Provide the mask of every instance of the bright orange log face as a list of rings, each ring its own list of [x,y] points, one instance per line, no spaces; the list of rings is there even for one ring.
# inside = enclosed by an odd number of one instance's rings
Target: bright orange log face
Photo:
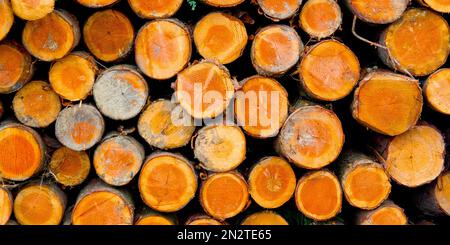
[[[387,205],[383,205],[376,209],[368,213],[362,222],[359,223],[362,225],[406,225],[408,221],[406,216],[403,210],[398,206],[392,203],[388,203]]]
[[[406,11],[402,18],[389,26],[380,38],[380,43],[388,49],[379,48],[379,53],[386,65],[399,70],[405,73],[410,73],[416,76],[423,76],[431,74],[444,64],[448,56],[450,49],[448,44],[450,39],[449,27],[447,21],[441,16],[431,11],[423,9],[411,9]]]
[[[0,187],[0,225],[5,225],[9,220],[12,213],[13,207],[13,198],[9,190]]]
[[[12,9],[9,1],[1,1],[0,4],[0,40],[1,40],[6,37],[6,36],[9,32],[14,22],[14,17]]]
[[[209,5],[216,7],[232,7],[237,5],[245,1],[246,0],[200,0],[202,1]]]
[[[179,21],[171,19],[164,20],[156,20],[148,23],[142,27],[137,36],[135,44],[135,55],[136,63],[144,74],[154,79],[161,80],[168,79],[174,76],[186,66],[189,62],[192,50],[191,40],[188,29]]]
[[[74,151],[66,147],[61,147],[54,152],[52,156],[51,160],[49,164],[49,169],[52,174],[57,182],[65,186],[75,186],[81,184],[87,177],[89,173],[90,169],[90,163],[89,156],[83,151]]]
[[[14,43],[2,43],[0,46],[0,66],[3,69],[0,69],[0,94],[5,94],[14,92],[22,87],[25,83],[29,81],[31,77],[33,71],[32,66],[31,56],[20,46]]]
[[[298,209],[306,216],[317,221],[323,221],[335,217],[340,212],[342,203],[342,192],[339,181],[331,172],[325,171],[318,171],[307,175],[299,180],[295,193],[295,199]]]
[[[303,49],[303,43],[295,30],[289,26],[281,25],[273,25],[262,29],[256,36],[253,42],[251,50],[251,56],[253,65],[259,74],[266,75],[279,75],[284,73],[291,68],[299,61],[300,53]]]
[[[43,144],[38,134],[29,128],[18,124],[12,124],[0,128],[0,177],[3,178],[15,181],[21,181],[26,180],[33,176],[41,169],[44,157],[43,150]]]
[[[190,202],[194,198],[197,187],[197,178],[193,168],[185,158],[180,156],[168,153],[158,153],[149,157],[143,167],[139,179],[139,191],[144,202],[151,208],[161,212],[174,212],[180,210]]]
[[[411,0],[394,0],[396,1],[388,0],[346,0],[347,4],[357,17],[367,22],[377,24],[385,24],[393,22],[399,19],[406,9],[410,1]]]
[[[176,82],[176,97],[182,107],[194,118],[212,118],[221,114],[228,106],[234,94],[234,84],[227,69],[223,66],[207,61],[206,61],[193,65],[187,68],[178,74]]]
[[[189,219],[186,223],[186,225],[196,225],[200,226],[213,225],[225,225],[219,221],[212,218],[206,215],[199,215],[201,216],[196,216],[189,218]]]
[[[240,90],[236,93],[235,106],[235,110],[236,118],[239,123],[248,134],[254,137],[261,138],[266,138],[276,136],[287,117],[288,113],[288,94],[284,87],[275,80],[273,79],[260,76],[253,76],[242,81]]]
[[[252,214],[244,219],[241,224],[242,225],[288,225],[288,222],[280,215],[274,212],[270,211],[263,211]]]
[[[15,14],[19,17],[26,20],[35,20],[40,19],[44,17],[53,11],[55,3],[55,0],[11,0],[12,7]]]
[[[450,115],[450,69],[441,69],[429,76],[425,83],[423,88],[424,92],[424,95],[428,102],[431,107],[435,110],[446,115]]]
[[[408,77],[389,72],[381,71],[377,70],[368,74],[363,78],[355,92],[352,107],[353,117],[362,124],[379,133],[392,136],[403,133],[413,126],[419,118],[422,110],[422,106],[423,102],[422,93],[417,80],[412,79]]]
[[[289,18],[296,14],[296,13],[300,7],[302,0],[257,0],[258,4],[261,8],[265,14],[271,18],[278,20],[288,19]]]
[[[304,31],[310,35],[310,36],[318,39],[327,37],[333,34],[339,27],[342,23],[342,14],[341,10],[339,6],[335,0],[308,0],[303,7],[300,16],[300,25]]]
[[[151,19],[158,18],[167,18],[172,16],[178,11],[182,4],[184,0],[154,0],[150,1],[146,0],[128,0],[129,3],[134,12],[139,16],[143,18]]]
[[[24,124],[31,127],[46,127],[55,121],[61,109],[61,104],[59,96],[54,92],[48,83],[41,81],[34,81],[29,83],[17,92],[13,100],[13,109],[18,120]]]
[[[341,99],[350,94],[360,77],[360,65],[358,59],[352,51],[345,45],[337,41],[332,40],[328,40],[319,43],[310,49],[303,58],[298,69],[300,77],[301,83],[308,95],[316,99],[328,101],[335,101]]]
[[[94,8],[98,8],[108,6],[113,4],[119,1],[120,0],[75,0],[82,5],[86,6],[87,7]]]
[[[434,191],[438,204],[443,211],[448,215],[450,215],[450,172],[447,172],[438,177],[436,186],[435,187]]]
[[[176,224],[172,219],[168,218],[163,215],[159,214],[151,214],[139,218],[135,223],[135,225],[176,225]]]
[[[28,21],[25,26],[22,36],[22,41],[25,47],[32,55],[41,60],[46,61],[52,61],[63,57],[69,53],[78,43],[80,33],[78,24],[74,17],[64,12],[57,10],[38,20]]]
[[[220,173],[211,175],[203,184],[200,191],[200,201],[204,209],[208,214],[217,219],[222,220],[233,217],[242,212],[245,208],[249,200],[249,195],[246,182],[241,175],[231,172],[226,173]]]
[[[278,157],[269,157],[261,160],[253,167],[249,175],[248,183],[249,185],[249,191],[251,196],[258,204],[264,208],[277,208],[281,206],[289,200],[293,196],[296,184],[296,179],[295,174],[290,164],[283,159]]]
[[[444,13],[450,13],[450,1],[448,0],[417,0],[421,3],[426,6],[427,6],[436,11]]]

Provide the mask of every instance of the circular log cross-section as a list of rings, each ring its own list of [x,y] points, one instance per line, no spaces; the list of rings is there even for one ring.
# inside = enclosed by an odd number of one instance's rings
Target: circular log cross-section
[[[152,210],[148,210],[146,209],[145,211],[138,214],[137,215],[136,220],[134,224],[137,225],[177,225],[177,221],[175,217],[169,214],[163,214]]]
[[[39,59],[45,61],[52,61],[64,57],[78,44],[80,37],[80,33],[78,21],[73,15],[61,10],[56,10],[40,19],[26,22],[22,35],[22,42],[24,46],[30,54]]]
[[[10,2],[5,0],[0,2],[0,19],[2,20],[0,23],[0,40],[2,40],[6,37],[10,30],[14,22],[14,16],[13,11],[11,7]]]
[[[110,6],[114,4],[120,0],[76,0],[78,3],[86,7],[93,8],[100,8]]]
[[[308,95],[315,99],[327,101],[335,101],[343,98],[350,94],[358,82],[360,75],[360,64],[358,59],[351,49],[339,42],[334,40],[325,40],[311,47],[303,57],[300,64],[298,71],[300,79],[300,83]]]
[[[128,120],[138,115],[146,104],[149,92],[147,83],[143,76],[135,69],[129,66],[119,65],[110,68],[101,73],[98,77],[93,88],[93,93],[94,99],[98,108],[105,116],[115,120]]]
[[[283,74],[296,65],[304,48],[302,41],[296,31],[291,27],[284,25],[271,25],[260,30],[256,35],[253,42],[251,50],[251,58],[253,66],[259,74],[266,76],[275,76]]]
[[[276,21],[287,19],[288,19],[294,16],[298,11],[302,2],[302,0],[257,0],[257,2],[259,6],[266,16]]]
[[[450,2],[447,0],[416,0],[423,5],[432,9],[438,12],[445,13],[450,13]]]
[[[180,8],[182,6],[183,0],[158,0],[154,1],[144,0],[128,0],[129,5],[132,9],[139,17],[147,19],[168,18],[174,15]]]
[[[251,196],[256,203],[262,207],[269,209],[278,208],[290,200],[294,193],[296,185],[296,176],[290,164],[280,157],[268,157],[261,160],[253,166],[248,178],[249,190]]]
[[[335,33],[342,24],[342,13],[340,8],[336,0],[308,0],[301,9],[299,23],[301,28],[312,37],[319,39],[323,38],[328,37]]]
[[[450,69],[446,68],[438,71],[429,76],[423,86],[423,92],[426,99],[430,107],[436,111],[450,116]]]
[[[428,185],[417,193],[415,199],[415,203],[416,207],[424,213],[428,215],[435,216],[450,216],[450,172],[446,171],[441,174],[434,182]]]
[[[125,15],[118,11],[110,9],[94,13],[93,15],[89,17],[84,26],[83,33],[84,40],[88,48],[97,59],[107,62],[113,62],[125,57],[131,51],[134,38],[134,30],[131,22]]]
[[[240,174],[233,172],[229,172],[225,173],[217,173],[209,176],[203,184],[200,190],[200,202],[206,213],[219,220],[224,220],[235,216],[242,212],[247,207],[249,200],[249,196],[247,184],[244,179]]]
[[[361,225],[407,225],[408,221],[403,209],[398,206],[391,201],[386,201],[379,207],[374,210],[368,211],[361,211],[357,216],[356,224]]]
[[[52,156],[49,165],[49,170],[57,182],[65,186],[71,187],[79,185],[85,181],[88,176],[90,169],[90,161],[89,157],[86,152],[82,151],[75,151],[70,149],[66,147],[61,147],[55,151]]]
[[[43,18],[54,10],[55,0],[11,0],[11,4],[15,15],[22,19],[27,20],[37,20]]]
[[[78,151],[85,150],[90,148],[100,141],[104,131],[105,124],[103,118],[98,110],[94,106],[83,104],[66,108],[61,111],[56,121],[55,128],[55,134],[57,138],[62,144],[71,149]]]
[[[396,1],[388,0],[346,0],[347,5],[349,8],[357,17],[365,22],[376,24],[386,24],[391,23],[399,19],[402,15],[408,6],[411,0],[394,0]]]
[[[10,219],[12,213],[13,207],[13,197],[11,193],[8,189],[1,187],[0,188],[0,225],[4,225],[7,224]]]
[[[13,110],[18,120],[22,123],[28,126],[33,127],[43,128],[48,126],[56,120],[58,115],[61,110],[61,104],[59,96],[54,92],[48,83],[41,81],[32,81],[24,86],[24,87],[17,92],[13,100]]]
[[[193,216],[192,216],[187,220],[185,224],[188,225],[195,225],[199,226],[212,225],[223,225],[225,224],[209,216],[205,215],[195,215]]]
[[[151,78],[159,80],[163,80],[171,78],[183,69],[188,63],[190,59],[192,51],[192,46],[189,31],[183,23],[175,19],[163,19],[149,22],[140,29],[135,42],[135,57],[136,63],[142,72]]]
[[[246,0],[199,0],[211,6],[216,7],[233,7],[238,5],[245,1]]]
[[[405,132],[418,122],[422,109],[423,101],[422,93],[418,81],[409,77],[382,70],[375,70],[367,74],[360,83],[354,94],[354,99],[352,105],[352,113],[354,118],[363,125],[379,133],[391,136],[399,135]]]
[[[259,225],[270,225],[270,226],[274,225],[278,226],[281,225],[288,225],[288,222],[280,215],[275,212],[271,211],[259,211],[261,212],[254,213],[246,217],[241,223],[241,225],[252,225],[250,226]]]
[[[448,23],[442,16],[432,11],[421,9],[413,8],[406,11],[400,19],[389,26],[382,34],[380,38],[380,44],[386,48],[378,48],[380,57],[385,64],[406,74],[410,74],[416,76],[425,76],[434,72],[445,63],[450,51],[450,32]]]
[[[3,69],[0,69],[0,94],[6,94],[14,92],[22,88],[24,84],[28,82],[31,78],[33,74],[33,65],[32,60],[30,55],[23,47],[16,43],[12,42],[5,42],[0,45],[0,67]]]
[[[180,210],[184,207],[194,198],[197,188],[197,177],[193,167],[189,161],[180,155],[166,152],[157,152],[148,157],[141,171],[138,184],[140,194],[145,204],[155,210],[162,212],[174,212]]]

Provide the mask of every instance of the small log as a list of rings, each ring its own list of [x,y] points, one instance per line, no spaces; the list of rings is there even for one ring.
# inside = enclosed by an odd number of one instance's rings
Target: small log
[[[135,43],[135,57],[136,63],[144,74],[154,79],[161,80],[165,80],[173,77],[187,65],[190,59],[192,51],[191,37],[187,28],[183,23],[175,19],[164,19],[162,20],[156,20],[146,23],[139,31]]]
[[[271,209],[280,207],[290,200],[294,193],[296,185],[296,176],[290,164],[282,158],[278,157],[267,157],[262,159],[252,166],[248,179],[249,188],[249,192],[253,200],[259,205],[264,208]]]
[[[445,13],[450,13],[450,2],[449,2],[445,0],[417,0],[418,2],[424,6],[428,7],[438,12]]]
[[[11,0],[11,3],[14,14],[20,18],[26,20],[37,20],[43,18],[54,10],[55,0]]]
[[[251,58],[253,66],[259,74],[266,76],[278,76],[283,74],[296,65],[299,60],[301,51],[303,51],[304,47],[300,37],[294,29],[285,25],[271,25],[259,30],[254,39],[251,50]]]
[[[13,100],[13,110],[18,120],[25,125],[32,127],[43,128],[48,126],[56,120],[61,109],[61,102],[59,96],[55,93],[47,82],[41,81],[32,81],[19,90],[16,94]]]
[[[379,135],[373,139],[374,147],[384,165],[384,166],[391,178],[400,184],[411,188],[423,185],[432,181],[437,178],[444,168],[445,154],[445,144],[443,134],[436,128],[430,124],[420,123],[403,134],[393,137],[386,137]]]
[[[234,7],[244,2],[246,0],[199,0],[201,1],[208,5],[215,7],[225,8],[226,7]]]
[[[299,9],[302,2],[302,0],[257,0],[257,2],[262,11],[264,12],[265,16],[275,21],[278,21],[287,19],[291,18],[296,15]]]
[[[71,187],[79,185],[83,183],[86,179],[90,171],[91,166],[89,157],[86,152],[82,151],[75,151],[70,149],[66,147],[59,147],[53,154],[50,161],[49,166],[49,170],[52,175],[56,181],[64,186]]]
[[[75,101],[84,100],[89,94],[93,87],[98,69],[97,65],[93,57],[89,54],[85,52],[74,52],[70,54],[52,64],[49,73],[49,80],[52,87],[57,94],[63,98],[70,101]]]
[[[110,68],[102,72],[98,77],[93,88],[93,93],[94,99],[98,108],[101,112],[105,116],[115,120],[128,120],[138,115],[144,107],[147,101],[149,90],[147,83],[143,76],[133,67],[125,65],[119,65]]]
[[[226,172],[237,168],[244,160],[246,156],[246,140],[242,131],[239,127],[235,126],[212,125],[206,126],[199,130],[195,139],[194,146],[194,152],[195,158],[199,160],[203,169],[215,172]]]
[[[339,176],[345,196],[350,205],[361,209],[370,210],[374,209],[383,203],[389,196],[391,189],[390,180],[382,165],[366,155],[360,152],[354,151],[348,151],[340,158],[339,165]]]
[[[422,92],[417,80],[387,71],[378,70],[374,70],[364,76],[354,94],[354,99],[352,105],[352,115],[358,122],[376,132],[391,136],[402,134],[416,124],[421,114],[423,102]]]
[[[43,168],[45,160],[45,146],[40,136],[32,129],[23,125],[15,123],[5,122],[0,127],[0,178],[15,181],[24,181],[38,174]]]
[[[300,83],[307,95],[315,99],[327,101],[335,101],[343,98],[350,94],[358,82],[360,77],[360,64],[358,59],[351,49],[342,43],[335,40],[324,40],[309,48],[303,57],[299,66],[298,71],[300,79]]]
[[[35,57],[43,61],[52,61],[64,57],[78,44],[80,37],[79,23],[75,17],[67,12],[62,10],[55,10],[39,20],[29,21],[26,23],[22,34],[22,42],[27,51]]]
[[[84,25],[83,32],[84,41],[91,52],[97,59],[107,62],[113,62],[123,58],[129,54],[132,48],[134,37],[134,29],[132,24],[128,18],[122,13],[116,10],[108,9],[107,10],[99,11],[90,16]]]
[[[140,143],[130,136],[120,135],[113,133],[105,138],[103,141],[96,149],[93,158],[93,162],[97,175],[105,182],[110,185],[117,186],[122,186],[128,184],[138,173],[141,167],[145,157],[145,152],[143,147]]]
[[[234,86],[233,81],[227,68],[212,61],[203,61],[199,63],[192,65],[181,72],[177,75],[177,79],[175,85],[175,96],[182,107],[193,117],[198,119],[213,118],[223,113],[230,103],[234,95]]]
[[[356,224],[359,225],[407,225],[408,219],[405,214],[403,209],[389,200],[387,200],[380,206],[374,210],[368,211],[360,211],[356,216]]]
[[[136,225],[147,225],[145,226],[154,225],[176,225],[178,224],[177,220],[175,216],[170,214],[165,214],[154,211],[148,208],[145,208],[139,212],[136,216],[135,226]]]
[[[198,21],[195,27],[193,35],[195,44],[200,55],[207,59],[215,60],[223,64],[230,64],[241,56],[246,46],[248,39],[247,31],[244,24],[240,19],[228,14],[220,12],[214,12],[207,15]]]
[[[336,0],[308,0],[304,5],[300,13],[299,24],[302,29],[313,38],[319,39],[323,38],[328,37],[334,34],[342,24],[342,12]]]
[[[246,217],[241,223],[241,225],[247,226],[264,225],[276,226],[283,225],[289,225],[287,221],[280,215],[277,213],[273,211],[261,211],[252,214]]]
[[[168,18],[174,15],[180,8],[182,6],[183,0],[169,0],[159,1],[137,0],[128,0],[129,5],[132,9],[139,17],[147,19]]]
[[[192,119],[181,107],[180,105],[164,99],[160,99],[153,102],[144,110],[139,119],[137,127],[140,135],[144,138],[149,145],[164,150],[182,147],[189,143],[196,128]]]
[[[234,108],[236,120],[248,135],[258,138],[268,138],[276,136],[284,123],[288,115],[288,93],[282,85],[274,79],[257,75],[244,79],[240,85],[240,90],[236,92]]]
[[[437,71],[428,77],[423,86],[423,92],[426,99],[430,107],[436,111],[450,116],[450,69],[446,68],[445,69],[441,69]]]
[[[207,214],[219,220],[224,220],[235,216],[242,212],[248,206],[249,200],[249,196],[247,184],[244,178],[238,172],[227,172],[225,173],[218,173],[210,175],[202,184],[200,191],[200,203]]]
[[[17,222],[23,225],[59,225],[63,218],[67,200],[65,193],[58,187],[54,184],[44,183],[38,181],[31,183],[20,189],[14,201],[14,214]]]
[[[275,149],[292,163],[299,167],[309,169],[319,169],[333,162],[339,155],[343,146],[345,138],[341,122],[334,112],[317,105],[310,105],[307,103],[303,105],[300,103],[295,111],[289,116],[281,130],[279,135],[275,143]]]
[[[376,24],[386,24],[391,23],[399,19],[402,15],[408,6],[410,0],[381,1],[379,0],[346,0],[346,3],[350,10],[360,19],[365,22]]]
[[[61,111],[56,121],[55,128],[55,134],[58,140],[65,146],[76,151],[86,150],[90,148],[100,141],[104,132],[105,123],[101,114],[94,106],[85,104],[80,104],[65,109]]]
[[[415,195],[414,202],[417,208],[427,215],[434,216],[450,216],[450,172],[446,171],[441,174],[435,181],[430,184],[425,186]]]
[[[6,225],[10,219],[13,209],[13,197],[11,193],[8,189],[5,188],[0,186],[0,225]]]
[[[226,224],[213,218],[207,215],[192,215],[194,216],[189,217],[185,224],[186,225],[194,225],[201,226],[220,225],[224,225]]]
[[[156,152],[149,156],[142,167],[138,185],[140,194],[145,204],[155,210],[162,212],[174,212],[182,209],[194,198],[197,188],[197,176],[192,165],[187,159],[180,155],[167,152]]]
[[[0,40],[2,40],[6,37],[10,30],[14,22],[14,16],[10,1],[6,0],[0,2],[0,19],[2,20],[0,23]]]
[[[424,9],[413,8],[406,11],[400,19],[392,24],[382,33],[379,43],[386,48],[378,48],[379,55],[383,62],[387,65],[406,74],[410,74],[416,76],[425,76],[434,72],[445,63],[450,52],[450,48],[448,44],[450,39],[450,32],[448,23],[442,16],[432,11]]]
[[[78,197],[72,213],[71,223],[74,225],[132,225],[134,220],[134,207],[131,195],[127,192],[121,189],[114,188],[97,179],[94,179],[85,187],[81,191]]]
[[[76,0],[78,3],[86,7],[91,8],[99,8],[111,6],[119,1],[120,0]]]
[[[14,42],[4,42],[0,44],[0,66],[3,69],[0,69],[0,94],[7,94],[12,93],[18,90],[31,79],[34,71],[33,66],[32,59],[29,53],[20,45]]]
[[[295,193],[295,202],[299,211],[303,213],[307,217],[317,221],[323,221],[328,220],[336,216],[341,211],[342,201],[342,190],[338,179],[332,172],[325,170],[320,170],[318,171],[310,172],[303,176],[298,182]]]

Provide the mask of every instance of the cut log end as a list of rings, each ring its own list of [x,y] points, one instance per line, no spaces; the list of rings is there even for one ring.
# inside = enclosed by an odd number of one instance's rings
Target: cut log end
[[[3,69],[0,69],[0,94],[6,94],[14,92],[20,89],[26,83],[30,80],[33,73],[33,67],[31,57],[29,53],[21,46],[16,43],[12,42],[5,42],[0,45],[0,67]]]
[[[398,206],[390,201],[385,201],[381,206],[374,210],[370,211],[362,211],[357,217],[357,224],[360,225],[405,225],[409,222],[402,208]]]
[[[276,20],[276,21],[288,19],[294,16],[298,11],[302,2],[302,0],[257,0],[258,5],[260,6],[265,15],[272,19]]]
[[[411,0],[398,0],[394,1],[390,0],[346,0],[347,4],[354,14],[360,19],[366,22],[377,24],[386,24],[391,23],[399,19],[402,15],[408,6]]]
[[[10,30],[14,22],[14,16],[13,11],[11,5],[9,1],[1,1],[0,4],[0,19],[2,20],[0,23],[0,40],[4,39],[6,37]]]
[[[86,7],[93,8],[100,8],[110,6],[114,4],[120,0],[76,0],[78,3]]]
[[[6,225],[10,219],[12,213],[13,207],[13,197],[11,193],[8,189],[1,187],[0,188],[0,225]]]
[[[51,160],[49,164],[49,170],[52,174],[56,181],[64,186],[72,187],[80,184],[84,182],[88,176],[90,169],[90,161],[89,157],[86,152],[82,151],[74,151],[66,147],[61,147],[54,152],[52,156]]]
[[[197,177],[193,168],[189,161],[182,156],[166,152],[158,152],[148,157],[141,171],[139,179],[139,188],[141,196],[146,205],[155,210],[162,212],[174,212],[179,210],[186,206],[194,197],[197,189]]]
[[[225,224],[209,216],[205,215],[194,215],[190,217],[189,218],[185,224],[188,225],[204,226],[215,225],[223,225]]]
[[[244,179],[240,174],[233,172],[229,172],[227,173],[218,173],[209,176],[203,184],[200,191],[200,202],[203,208],[208,214],[217,219],[222,220],[233,217],[242,212],[246,207],[249,201],[249,196],[247,184]]]
[[[174,217],[167,215],[155,212],[148,212],[150,213],[143,214],[138,216],[137,220],[134,225],[142,225],[146,226],[155,225],[176,225],[177,223]]]
[[[288,222],[280,215],[275,212],[271,211],[263,211],[255,213],[254,213],[246,217],[241,223],[241,225],[248,225],[252,226],[257,225],[268,225],[272,226],[272,225],[276,226],[283,225],[288,225]]]
[[[239,127],[231,126],[214,125],[210,126],[207,126],[198,131],[198,133],[194,143],[194,152],[195,156],[201,163],[202,167],[208,170],[216,172],[224,172],[232,170],[236,168],[244,161],[246,154],[246,140],[243,133]]]
[[[414,203],[417,208],[422,212],[427,215],[436,217],[443,216],[450,216],[450,171],[445,171],[433,182],[423,188],[419,188],[414,198]]]
[[[429,105],[436,111],[450,116],[450,69],[441,69],[429,76],[424,85],[423,91],[424,95],[427,100]]]
[[[342,23],[342,13],[340,8],[338,4],[335,0],[308,0],[303,7],[301,11],[299,20],[301,28],[312,37],[320,39],[330,36],[336,32]]]
[[[450,172],[447,171],[447,172],[443,174],[438,178],[437,183],[435,187],[435,195],[439,205],[446,215],[450,215]]]
[[[216,7],[222,7],[220,8],[227,7],[233,7],[238,5],[245,1],[246,0],[200,0],[203,2],[211,6]]]
[[[426,6],[438,12],[445,13],[450,13],[450,2],[446,0],[418,0],[418,2],[425,6]]]
[[[55,0],[11,0],[11,4],[15,15],[22,19],[27,20],[37,20],[43,18],[54,10]]]
[[[271,209],[280,207],[293,197],[296,185],[296,179],[295,174],[290,164],[283,159],[278,157],[269,157],[261,160],[253,166],[248,178],[249,190],[251,197],[262,207]]]
[[[161,18],[167,18],[173,16],[180,8],[182,6],[183,0],[171,0],[159,1],[137,0],[128,0],[131,7],[136,14],[142,18],[150,19]]]
[[[303,58],[298,69],[301,84],[307,94],[313,98],[326,101],[335,101],[343,98],[350,94],[360,78],[360,64],[358,59],[351,49],[339,42],[334,40],[327,40],[319,43],[310,48]]]

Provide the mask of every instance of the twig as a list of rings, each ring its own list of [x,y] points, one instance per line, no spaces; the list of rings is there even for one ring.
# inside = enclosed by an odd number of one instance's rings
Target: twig
[[[352,33],[354,36],[362,41],[374,46],[385,49],[387,49],[388,48],[384,46],[377,43],[371,41],[357,34],[355,28],[356,30],[356,22],[357,18],[355,14],[354,16],[352,26]]]

